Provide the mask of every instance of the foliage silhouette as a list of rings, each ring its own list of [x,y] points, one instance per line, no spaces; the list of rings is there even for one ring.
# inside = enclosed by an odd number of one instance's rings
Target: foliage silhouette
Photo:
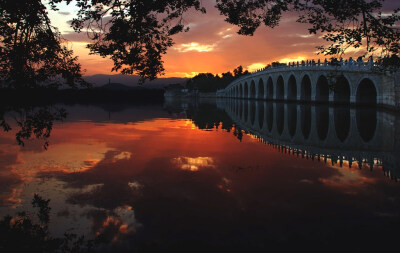
[[[63,238],[52,237],[50,234],[48,225],[50,220],[50,211],[51,209],[49,205],[50,199],[45,200],[37,194],[34,194],[34,197],[32,201],[32,206],[40,210],[35,214],[40,222],[36,223],[34,215],[26,212],[20,212],[16,217],[6,216],[0,221],[0,250],[3,252],[93,252],[94,241],[85,241],[83,236],[78,237],[77,235],[65,233]]]
[[[92,53],[98,54],[104,57],[110,56],[114,63],[113,70],[128,74],[138,73],[144,79],[153,79],[164,71],[162,56],[173,44],[172,35],[190,29],[184,23],[184,13],[191,9],[206,13],[206,9],[201,5],[201,0],[173,0],[169,1],[159,0],[148,1],[144,0],[129,1],[115,0],[77,0],[78,16],[73,20],[72,25],[76,31],[81,31],[84,27],[94,42],[88,46]],[[396,26],[399,22],[398,8],[392,14],[382,13],[382,0],[352,0],[348,1],[314,0],[217,0],[216,6],[222,15],[226,16],[226,21],[239,27],[239,34],[252,35],[261,24],[271,27],[278,26],[284,12],[296,12],[298,16],[297,22],[310,24],[308,31],[312,34],[321,33],[324,40],[328,42],[328,45],[319,47],[321,53],[340,56],[349,48],[358,48],[365,47],[364,56],[373,54],[378,49],[379,59],[385,61],[394,55],[398,55],[400,47],[400,32]],[[70,3],[72,0],[51,0],[54,9],[61,2]],[[388,65],[394,61],[387,61]]]
[[[37,107],[39,108],[31,107],[26,107],[12,108],[16,115],[14,119],[16,123],[17,131],[15,135],[18,145],[25,146],[25,141],[29,140],[33,137],[44,140],[43,146],[46,150],[49,145],[48,138],[49,138],[55,121],[61,121],[65,119],[67,115],[65,109],[61,108],[53,107],[49,106]],[[7,132],[13,129],[7,121],[5,114],[11,110],[8,109],[0,110],[0,126]]]
[[[329,44],[318,47],[321,53],[328,55],[335,55],[339,58],[348,48],[360,48],[364,47],[364,53],[360,56],[371,56],[376,50],[381,60],[385,61],[393,56],[399,54],[400,46],[400,31],[398,26],[400,18],[399,14],[400,8],[396,9],[392,13],[382,12],[384,0],[374,0],[370,1],[362,0],[349,0],[343,1],[321,0],[286,0],[282,1],[272,0],[257,0],[253,1],[245,0],[218,0],[217,6],[221,13],[227,16],[226,21],[240,27],[239,34],[253,35],[256,30],[262,23],[269,27],[274,27],[278,25],[284,12],[294,12],[298,13],[298,17],[297,22],[304,23],[311,26],[308,30],[310,34],[322,33],[322,38]]]
[[[192,78],[188,80],[186,85],[189,90],[198,90],[202,92],[214,92],[219,89],[222,89],[229,85],[233,80],[244,75],[250,74],[247,70],[243,71],[243,66],[239,66],[233,70],[233,75],[230,71],[223,73],[221,78],[218,74],[214,76],[213,74],[209,73],[201,73]]]
[[[15,88],[27,88],[43,86],[58,87],[63,79],[70,87],[85,86],[89,85],[82,79],[81,72],[81,66],[77,61],[77,57],[73,57],[72,51],[67,49],[67,47],[61,44],[63,41],[60,34],[55,27],[51,25],[45,5],[40,1],[5,0],[0,2],[0,79],[5,80],[8,85]]]
[[[398,67],[398,60],[393,61],[393,57],[398,56],[400,50],[399,9],[394,10],[391,14],[383,13],[382,0],[350,0],[346,1],[316,0],[216,0],[216,6],[222,15],[226,16],[226,21],[239,27],[239,34],[252,35],[261,24],[271,27],[278,26],[284,12],[295,12],[298,17],[297,22],[310,24],[308,31],[312,34],[320,33],[327,44],[319,47],[321,53],[340,57],[348,48],[365,49],[360,51],[361,56],[369,56],[376,53],[385,66],[394,64]],[[134,0],[80,0],[75,2],[79,10],[72,22],[72,27],[77,31],[85,30],[93,42],[87,46],[93,54],[111,58],[114,63],[113,71],[120,71],[124,74],[140,74],[142,81],[155,78],[164,72],[162,57],[173,44],[172,35],[183,32],[190,28],[184,23],[184,14],[192,9],[206,14],[206,10],[202,5],[200,0]],[[50,79],[58,86],[57,77],[62,76],[69,85],[83,84],[80,73],[80,66],[70,50],[60,44],[62,41],[60,35],[55,28],[51,26],[43,1],[5,0],[0,2],[1,78],[14,82],[16,86],[34,86]],[[71,4],[72,0],[49,0],[48,5],[52,10],[56,10],[59,3]]]

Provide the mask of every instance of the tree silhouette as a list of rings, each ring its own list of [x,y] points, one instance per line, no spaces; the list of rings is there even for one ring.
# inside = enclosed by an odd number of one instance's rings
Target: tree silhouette
[[[365,56],[379,50],[380,58],[384,60],[391,59],[387,64],[396,63],[393,57],[398,55],[400,47],[400,33],[397,25],[399,20],[398,9],[391,14],[382,14],[382,0],[348,0],[344,1],[318,0],[217,0],[217,7],[222,15],[227,16],[226,21],[240,27],[239,34],[252,35],[262,23],[269,27],[274,27],[278,25],[283,13],[291,11],[298,14],[298,22],[310,24],[309,32],[313,34],[320,32],[329,45],[319,47],[321,52],[328,55],[342,55],[349,47],[356,48],[365,47]],[[91,51],[105,57],[109,55],[114,62],[113,70],[128,74],[137,73],[143,77],[153,79],[164,70],[162,56],[173,43],[171,35],[188,30],[182,22],[184,13],[191,8],[206,13],[199,0],[172,0],[168,1],[160,0],[129,0],[81,0],[76,3],[80,9],[78,16],[72,23],[74,28],[79,31],[86,26],[95,42],[89,45]],[[53,4],[64,0],[52,0]]]
[[[314,34],[321,33],[323,39],[327,41],[327,45],[318,47],[321,53],[328,55],[335,55],[339,58],[348,48],[364,48],[364,54],[361,56],[368,56],[377,51],[380,60],[385,60],[387,64],[394,63],[399,66],[393,59],[393,56],[398,56],[400,48],[400,30],[398,26],[400,18],[398,14],[400,10],[400,8],[394,10],[393,13],[382,13],[382,0],[305,0],[217,0],[217,7],[223,15],[227,16],[226,21],[240,27],[239,34],[252,35],[261,24],[271,27],[278,26],[283,13],[288,12],[296,12],[298,16],[297,22],[309,24],[310,28],[308,30],[310,34]]]
[[[54,86],[58,87],[63,79],[71,86],[82,85],[86,85],[81,76],[81,66],[77,62],[77,58],[72,56],[72,51],[61,45],[62,41],[60,34],[51,24],[47,14],[45,5],[40,1],[2,0],[0,3],[0,78],[4,80],[13,87],[22,88],[44,86]]]
[[[184,30],[184,26],[182,20],[182,14],[191,8],[205,13],[205,9],[201,7],[200,0],[172,0],[168,1],[162,0],[137,0],[133,1],[119,0],[82,0],[77,2],[77,5],[80,9],[77,16],[72,22],[73,28],[77,31],[81,31],[84,27],[88,29],[89,37],[94,41],[88,47],[92,53],[105,57],[109,56],[113,60],[114,64],[113,71],[120,71],[124,74],[132,74],[136,73],[143,77],[141,81],[147,79],[155,79],[158,75],[164,71],[162,56],[173,43],[171,36]],[[51,4],[55,5],[61,2],[72,2],[69,0],[51,0]]]
[[[382,0],[221,0],[216,0],[217,7],[222,15],[226,15],[226,21],[239,27],[239,34],[252,35],[261,24],[271,27],[279,25],[282,15],[287,12],[295,12],[298,17],[297,22],[310,24],[308,31],[312,34],[320,33],[328,45],[319,47],[321,53],[339,57],[349,48],[361,48],[362,56],[377,54],[383,66],[390,65],[399,65],[400,36],[398,8],[391,13],[383,13]],[[76,5],[79,9],[77,16],[72,20],[72,27],[77,31],[86,30],[93,43],[88,45],[91,53],[110,58],[114,61],[113,71],[120,71],[124,74],[137,74],[142,77],[141,81],[155,78],[164,71],[162,56],[173,44],[172,35],[188,30],[183,21],[183,15],[190,9],[205,13],[200,0],[77,0]],[[71,84],[80,78],[79,72],[80,66],[70,51],[60,45],[60,36],[50,24],[45,7],[41,0],[28,1],[18,0],[2,0],[0,4],[1,17],[0,21],[1,51],[1,77],[21,83],[23,79],[36,83],[61,74]],[[57,10],[57,4],[62,2],[70,4],[73,0],[49,0],[49,4],[53,10]]]
[[[218,89],[222,89],[226,87],[235,79],[244,75],[250,74],[247,70],[243,71],[243,66],[239,66],[233,70],[233,75],[230,71],[223,73],[221,78],[217,73],[215,76],[211,73],[202,73],[198,74],[192,78],[187,81],[186,86],[189,90],[198,90],[204,92],[214,92],[218,90]]]

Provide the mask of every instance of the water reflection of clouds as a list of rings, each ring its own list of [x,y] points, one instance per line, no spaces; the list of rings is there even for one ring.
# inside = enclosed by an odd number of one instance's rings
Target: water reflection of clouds
[[[335,169],[339,173],[327,178],[320,178],[319,181],[328,186],[332,187],[336,187],[344,189],[352,188],[352,193],[356,192],[355,191],[363,189],[363,187],[369,184],[376,184],[376,179],[367,176],[358,169],[336,166],[330,166]]]
[[[190,157],[177,157],[179,158],[174,158],[172,159],[172,163],[176,165],[181,169],[184,170],[195,171],[199,171],[200,169],[209,168],[215,168],[214,162],[213,158],[209,157],[198,157],[194,158]]]
[[[0,148],[0,206],[13,206],[22,202],[19,196],[21,191],[21,187],[25,179],[16,171],[15,166],[23,162],[17,149],[9,146],[5,146]]]
[[[205,132],[197,129],[191,120],[181,119],[177,120],[155,119],[148,122],[139,122],[137,127],[119,123],[96,125],[88,122],[63,124],[54,129],[52,143],[48,151],[42,153],[22,152],[23,160],[40,162],[46,165],[33,170],[44,183],[40,186],[49,193],[55,189],[49,182],[53,180],[62,183],[63,204],[66,210],[78,210],[75,216],[81,225],[84,218],[88,220],[91,231],[115,244],[125,239],[132,243],[136,242],[134,236],[148,244],[156,240],[161,243],[178,243],[193,233],[199,236],[202,243],[211,238],[217,238],[228,231],[234,231],[239,238],[249,237],[254,238],[275,230],[303,228],[304,217],[309,218],[317,212],[328,227],[340,224],[341,220],[335,216],[338,212],[352,212],[346,208],[354,206],[354,199],[342,198],[347,192],[372,192],[373,199],[378,199],[381,195],[373,193],[368,186],[384,187],[394,195],[396,189],[382,180],[373,181],[378,172],[371,176],[364,170],[360,171],[332,167],[318,162],[297,157],[256,141],[256,136],[244,135],[241,143],[232,136],[232,132],[218,131]],[[359,201],[367,203],[372,211],[371,196],[364,194]],[[152,124],[160,131],[148,131],[143,128]],[[320,228],[318,223],[312,223],[309,229]],[[357,184],[358,179],[369,184]],[[69,159],[77,162],[73,163],[67,163]],[[388,209],[381,213],[390,213]],[[261,228],[253,230],[248,227]],[[31,165],[25,164],[25,169]]]

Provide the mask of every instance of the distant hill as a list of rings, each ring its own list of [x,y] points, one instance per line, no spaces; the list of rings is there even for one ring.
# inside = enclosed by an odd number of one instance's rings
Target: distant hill
[[[108,83],[106,84],[101,86],[95,87],[95,89],[112,90],[124,91],[141,90],[149,90],[149,88],[137,85],[138,86],[130,86],[119,83]]]
[[[160,89],[170,84],[177,83],[185,83],[189,78],[179,78],[175,77],[167,78],[159,78],[155,80],[151,81],[146,81],[143,85],[138,85],[140,77],[135,75],[123,75],[119,74],[115,75],[111,75],[97,74],[98,75],[86,76],[84,78],[85,80],[93,85],[93,87],[100,87],[107,83],[108,86],[110,81],[112,85],[116,85],[123,89],[126,89],[122,86],[133,87],[142,87],[152,89]],[[108,87],[112,90],[114,88]]]

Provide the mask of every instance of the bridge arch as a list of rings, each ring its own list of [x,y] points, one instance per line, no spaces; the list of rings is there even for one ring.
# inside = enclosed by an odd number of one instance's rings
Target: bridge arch
[[[308,74],[305,74],[302,79],[301,84],[301,94],[300,99],[303,101],[311,101],[311,80]]]
[[[240,83],[239,88],[239,98],[243,98],[243,85],[244,84]]]
[[[350,85],[348,80],[345,76],[341,75],[343,76],[338,77],[335,84],[334,85],[334,101],[335,103],[344,104],[349,104],[350,102]]]
[[[256,89],[254,80],[252,80],[250,84],[250,91],[249,98],[256,98]]]
[[[264,99],[265,97],[264,83],[262,79],[263,78],[260,78],[258,84],[258,94],[257,98],[260,99]]]
[[[283,100],[284,98],[284,81],[282,75],[280,75],[277,80],[276,87],[276,99],[279,100]]]
[[[359,104],[372,105],[376,105],[377,101],[377,91],[375,86],[373,82],[368,78],[364,78],[358,85],[357,87],[356,96],[356,103]]]
[[[267,99],[273,99],[274,89],[272,77],[270,76],[267,81]]]
[[[290,75],[288,82],[287,90],[287,100],[297,100],[297,88],[296,79],[294,75],[292,75],[294,74]]]
[[[327,78],[323,75],[322,75],[318,78],[316,86],[316,95],[315,100],[318,102],[329,102],[329,87]]]

